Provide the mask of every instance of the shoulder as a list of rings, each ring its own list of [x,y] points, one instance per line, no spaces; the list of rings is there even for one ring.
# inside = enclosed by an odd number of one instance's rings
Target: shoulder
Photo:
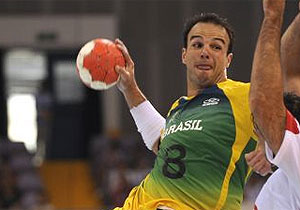
[[[237,81],[229,79],[226,80],[226,81],[218,83],[217,86],[222,89],[231,89],[238,90],[236,89],[244,90],[242,89],[246,90],[249,90],[250,86],[250,83],[240,82],[242,81]]]
[[[227,97],[233,100],[237,99],[239,100],[243,99],[248,101],[248,97],[250,88],[250,83],[240,82],[241,81],[236,81],[229,79],[228,79],[225,81],[217,84],[218,88],[219,88],[224,92]]]
[[[173,102],[171,107],[168,112],[167,117],[171,114],[172,111],[176,109],[179,105],[180,103],[179,104],[180,99],[184,98],[187,96],[182,96]]]
[[[186,96],[182,96],[174,102],[171,107],[167,115],[167,117],[175,110],[179,108],[187,102],[193,99],[196,96],[192,96],[188,97]]]

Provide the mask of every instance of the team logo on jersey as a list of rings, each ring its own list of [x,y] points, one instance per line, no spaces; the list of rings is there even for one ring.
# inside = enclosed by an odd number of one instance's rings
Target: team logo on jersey
[[[210,98],[203,101],[202,106],[206,106],[215,105],[219,104],[220,99],[218,98],[213,98],[215,97],[211,98]]]

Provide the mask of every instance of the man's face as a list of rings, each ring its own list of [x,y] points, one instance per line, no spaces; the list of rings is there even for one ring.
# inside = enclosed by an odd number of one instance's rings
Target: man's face
[[[210,23],[196,23],[190,31],[187,38],[187,48],[183,48],[182,53],[182,62],[186,65],[187,69],[187,74],[188,92],[192,92],[195,93],[200,90],[207,87],[211,86],[219,82],[226,80],[226,73],[225,69],[229,67],[232,57],[231,53],[227,55],[227,52],[229,44],[229,37],[226,31],[226,29],[221,26]]]

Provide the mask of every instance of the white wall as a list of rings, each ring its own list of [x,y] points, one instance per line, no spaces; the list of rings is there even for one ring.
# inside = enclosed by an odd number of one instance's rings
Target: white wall
[[[0,37],[0,47],[24,47],[51,48],[75,48],[80,46],[87,41],[98,37],[115,38],[116,30],[116,18],[112,15],[97,15],[93,16],[81,15],[37,15],[33,16],[0,16],[0,26],[1,30]],[[56,39],[46,42],[42,42],[37,39],[40,33],[56,34]]]
[[[0,16],[0,27],[1,31],[0,36],[0,48],[10,49],[23,47],[30,49],[37,49],[41,50],[46,49],[63,49],[67,48],[74,49],[78,49],[87,42],[98,37],[111,39],[115,39],[117,35],[117,18],[113,15],[54,15],[36,15],[32,16]],[[102,113],[104,113],[103,126],[105,131],[118,130],[120,129],[120,98],[115,87],[110,90],[106,91],[102,96],[103,108]],[[42,42],[37,38],[40,33],[46,33],[55,34],[56,39]],[[11,80],[17,79],[19,80],[23,77],[19,69],[14,75],[10,75]]]

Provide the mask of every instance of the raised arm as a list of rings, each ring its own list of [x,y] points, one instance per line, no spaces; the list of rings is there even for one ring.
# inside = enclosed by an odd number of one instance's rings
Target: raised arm
[[[155,108],[154,108],[141,91],[136,82],[134,72],[134,63],[126,47],[122,41],[116,38],[115,42],[117,46],[122,52],[125,59],[126,66],[124,68],[116,65],[116,70],[120,75],[120,79],[117,85],[119,89],[123,94],[130,110],[132,116],[135,122],[139,132],[140,132],[146,145],[148,149],[152,150],[153,152],[157,154],[160,136],[161,131],[164,127],[165,123],[165,120]]]
[[[116,71],[121,75],[120,80],[117,85],[119,90],[122,92],[128,105],[130,109],[137,106],[146,100],[146,98],[139,88],[136,82],[134,72],[134,63],[126,47],[122,41],[116,38],[115,42],[117,46],[122,52],[125,59],[126,66],[123,68],[119,66],[116,66]]]
[[[287,29],[282,37],[281,42],[281,58],[282,68],[284,75],[284,91],[287,92],[291,92],[299,96],[300,96],[300,14],[299,12]],[[300,12],[300,1],[299,3],[299,10]]]
[[[258,131],[267,142],[269,146],[276,155],[281,145],[284,133],[286,112],[283,100],[283,81],[280,60],[280,38],[285,4],[285,0],[263,0],[264,17],[256,47],[252,69],[250,95],[250,106],[254,119],[255,125]]]

